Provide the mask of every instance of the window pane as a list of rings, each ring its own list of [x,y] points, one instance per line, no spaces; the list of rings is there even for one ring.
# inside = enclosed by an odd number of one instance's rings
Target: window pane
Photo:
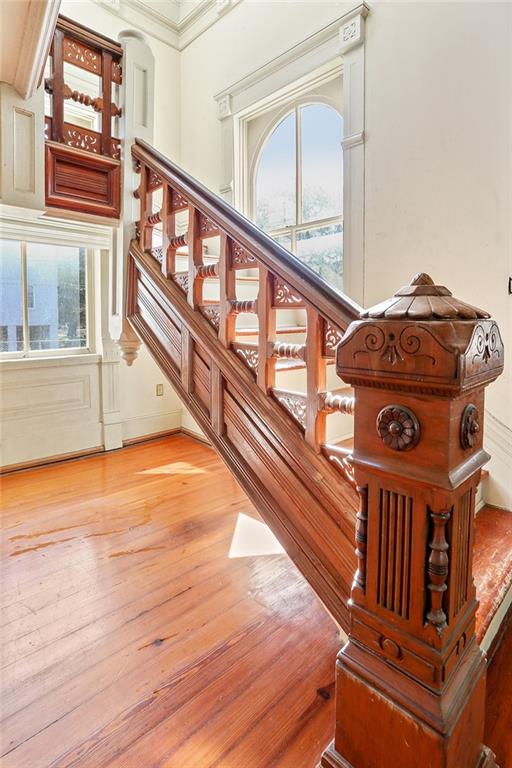
[[[343,166],[341,141],[342,135],[342,117],[332,108],[323,104],[312,104],[301,108],[302,180],[302,221],[307,222],[342,215],[343,205]]]
[[[342,243],[343,229],[341,223],[328,226],[312,228],[297,233],[297,257],[332,285],[340,289],[342,288]]]
[[[23,351],[23,320],[22,297],[21,249],[19,241],[1,240],[0,246],[0,352],[7,352]]]
[[[264,230],[276,229],[295,224],[296,214],[296,116],[293,112],[285,118],[275,129],[264,146],[259,162],[256,177],[256,223]]]
[[[275,235],[277,236],[273,236],[273,239],[282,246],[288,250],[291,251],[292,243],[291,236],[289,235]]]
[[[29,243],[27,247],[27,284],[31,289],[29,296],[29,346],[30,350],[40,350],[85,347],[87,343],[86,320],[86,264],[85,249],[61,246]]]

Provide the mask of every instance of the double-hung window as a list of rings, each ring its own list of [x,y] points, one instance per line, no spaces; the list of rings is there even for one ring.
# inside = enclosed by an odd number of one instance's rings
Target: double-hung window
[[[320,102],[298,104],[275,125],[264,142],[255,169],[253,184],[253,217],[258,225],[330,283],[341,289],[343,272],[343,198],[342,117],[331,105]]]
[[[0,351],[3,355],[19,357],[50,353],[87,351],[89,347],[87,307],[88,257],[85,248],[4,239],[0,243]]]

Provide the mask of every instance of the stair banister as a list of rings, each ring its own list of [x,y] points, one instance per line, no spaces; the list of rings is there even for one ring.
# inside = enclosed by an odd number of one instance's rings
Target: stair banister
[[[483,448],[484,388],[503,371],[503,347],[497,326],[486,312],[463,303],[422,273],[387,302],[365,311],[326,283],[235,210],[141,140],[131,149],[142,182],[135,194],[142,204],[136,239],[131,243],[127,289],[127,316],[183,400],[304,575],[349,637],[336,662],[336,736],[320,760],[323,768],[493,768],[494,756],[482,743],[485,714],[485,660],[475,638],[476,598],[472,575],[475,499],[482,466],[489,459]],[[305,344],[280,343],[276,337],[276,311],[288,305],[306,309],[307,333]],[[335,411],[354,415],[354,451],[326,443],[325,416]],[[298,393],[275,388],[276,366],[283,357],[306,364],[306,392]],[[258,270],[259,291],[257,300],[238,300],[235,279],[238,269]],[[241,312],[256,313],[258,344],[236,342],[235,316]],[[202,240],[220,234],[220,256],[215,267],[203,263]],[[355,391],[326,391],[326,367],[336,358],[337,375]],[[219,279],[219,306],[204,303],[204,279]],[[188,272],[176,273],[176,249],[187,242],[189,253]],[[188,210],[188,235],[176,233],[176,213]],[[163,223],[163,248],[153,248],[153,226]],[[152,211],[152,192],[163,188],[161,211]]]
[[[362,501],[362,513],[358,515],[358,555],[361,577],[354,580],[349,608],[351,623],[349,640],[338,656],[336,676],[336,735],[322,759],[323,768],[387,768],[481,768],[495,766],[493,754],[482,744],[485,715],[485,658],[475,639],[476,598],[472,575],[475,499],[482,466],[489,458],[483,448],[484,388],[503,371],[503,347],[497,325],[485,312],[455,299],[446,288],[434,285],[429,276],[420,274],[391,300],[365,312],[349,328],[337,350],[337,371],[344,380],[353,384],[356,395],[353,466]]]

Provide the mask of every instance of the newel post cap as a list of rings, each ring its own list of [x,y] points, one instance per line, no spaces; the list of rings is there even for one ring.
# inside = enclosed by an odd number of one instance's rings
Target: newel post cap
[[[455,298],[445,286],[435,284],[431,277],[424,273],[417,273],[409,285],[398,290],[393,297],[362,312],[359,319],[350,325],[337,350],[337,372],[346,382],[356,385],[386,387],[397,390],[420,391],[426,394],[453,395],[489,383],[503,371],[503,345],[498,326],[486,311]]]

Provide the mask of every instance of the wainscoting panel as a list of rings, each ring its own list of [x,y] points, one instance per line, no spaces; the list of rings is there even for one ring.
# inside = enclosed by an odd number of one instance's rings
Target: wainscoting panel
[[[102,424],[100,420],[99,379],[99,356],[84,355],[83,357],[46,359],[41,366],[41,361],[33,360],[14,361],[3,365],[1,390],[2,450],[2,466],[25,462],[41,458],[87,450],[102,445]]]

